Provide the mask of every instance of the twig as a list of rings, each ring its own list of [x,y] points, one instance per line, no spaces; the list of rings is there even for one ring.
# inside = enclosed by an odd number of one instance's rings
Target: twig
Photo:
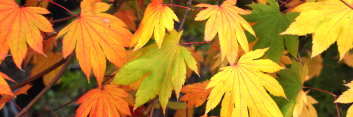
[[[13,90],[21,87],[26,85],[27,84],[28,84],[38,79],[39,78],[40,78],[44,75],[45,75],[50,72],[57,68],[63,64],[66,63],[64,62],[68,60],[65,59],[63,59],[61,60],[50,67],[42,72],[38,73],[38,74],[33,76],[29,78],[28,79],[28,80],[21,82],[12,86],[11,89]]]
[[[82,95],[78,95],[80,96],[77,96],[68,102],[52,110],[51,112],[54,112],[59,110],[65,107],[74,102],[78,100],[78,98]]]
[[[179,28],[178,31],[179,32],[182,30],[187,17],[187,16],[190,11],[191,10],[193,9],[186,9],[186,11],[185,12],[182,20]],[[192,0],[188,0],[187,4],[189,8],[192,8]]]
[[[154,109],[157,98],[156,98],[154,99],[153,100],[151,110],[149,117],[153,117]]]
[[[184,45],[197,44],[201,44],[210,43],[208,42],[188,42],[184,43],[180,43],[180,45]]]
[[[30,102],[27,106],[23,108],[23,110],[19,112],[16,116],[16,117],[20,117],[29,111],[34,104],[39,101],[44,94],[48,91],[49,91],[52,86],[57,82],[64,73],[66,70],[69,64],[72,60],[74,56],[73,55],[72,53],[68,58],[64,64],[64,65],[55,76],[45,88]]]
[[[338,99],[337,98],[337,94],[336,96],[334,93],[324,90],[318,88],[308,87],[303,87],[305,88],[314,90],[326,93],[332,96],[333,96],[334,100]],[[340,114],[339,110],[338,103],[335,103],[336,113],[337,111],[337,117],[341,117]]]
[[[76,16],[67,16],[69,17],[59,18],[61,19],[52,20],[51,23],[54,23],[52,24],[62,22],[68,20],[69,20],[75,17]]]

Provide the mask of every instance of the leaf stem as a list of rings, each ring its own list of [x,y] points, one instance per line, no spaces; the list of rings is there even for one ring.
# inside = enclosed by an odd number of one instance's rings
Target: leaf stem
[[[75,17],[76,16],[69,16],[67,17],[66,17],[58,19],[52,20],[51,23],[57,23],[62,22],[68,20],[69,20]]]
[[[69,65],[69,64],[73,59],[73,54],[71,54],[65,62],[64,65],[54,77],[50,82],[36,97],[27,105],[26,106],[25,108],[16,115],[16,117],[20,117],[29,111],[33,106],[33,105],[39,101],[41,97],[43,97],[46,92],[49,91],[52,86],[59,80],[66,70]]]
[[[343,0],[340,0],[340,1],[351,9],[353,10],[353,7],[347,3]]]
[[[182,45],[186,45],[197,44],[201,44],[210,43],[208,42],[188,42],[184,43],[179,43]]]
[[[162,5],[173,6],[183,8],[190,10],[192,10],[192,8],[179,5],[171,4],[164,4]]]
[[[46,1],[55,5],[62,8],[63,9],[70,13],[76,17],[80,17],[79,16],[71,11],[65,7],[61,5],[50,0],[43,0]]]
[[[337,94],[336,96],[334,93],[321,89],[312,87],[302,87],[305,88],[310,89],[322,92],[326,93],[332,96],[333,96],[334,100],[338,99],[337,98]],[[337,117],[341,117],[340,114],[339,110],[338,103],[335,103],[336,113],[337,111]]]
[[[182,30],[186,20],[187,16],[190,11],[191,10],[193,10],[189,7],[192,7],[192,0],[188,0],[187,5],[189,6],[187,7],[191,9],[186,9],[186,11],[185,12],[182,20],[179,28],[177,31],[180,32]]]

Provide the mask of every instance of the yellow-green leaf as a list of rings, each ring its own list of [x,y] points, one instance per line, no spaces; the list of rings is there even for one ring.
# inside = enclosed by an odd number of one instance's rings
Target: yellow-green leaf
[[[136,52],[138,53],[142,53],[142,55],[128,63],[120,69],[114,79],[114,83],[119,84],[125,85],[130,84],[137,81],[142,78],[144,78],[139,87],[136,95],[136,99],[135,108],[140,106],[152,99],[158,95],[159,100],[163,109],[165,111],[168,100],[172,94],[172,90],[174,90],[178,96],[183,84],[184,84],[186,77],[186,65],[192,70],[197,73],[197,68],[196,61],[188,50],[188,49],[180,45],[179,46],[179,42],[182,32],[177,32],[173,30],[165,37],[162,45],[160,49],[159,49],[157,44],[153,44]]]

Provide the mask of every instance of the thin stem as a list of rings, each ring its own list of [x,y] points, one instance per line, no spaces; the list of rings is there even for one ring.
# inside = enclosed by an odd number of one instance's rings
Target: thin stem
[[[184,43],[180,43],[180,45],[184,45],[197,44],[201,44],[210,43],[208,42],[188,42]]]
[[[290,0],[286,0],[280,4],[280,7],[287,4],[287,2],[292,1]]]
[[[180,26],[178,30],[178,32],[182,30],[186,20],[187,16],[190,11],[191,10],[193,9],[186,9],[186,11],[185,12],[182,20]],[[192,0],[188,0],[187,4],[189,7],[187,8],[192,7]]]
[[[52,20],[51,23],[54,23],[52,24],[62,22],[68,20],[69,20],[75,17],[76,16],[67,16],[69,17],[59,18],[61,19]]]
[[[31,77],[27,80],[14,85],[10,88],[13,90],[19,88],[28,84],[40,78],[50,72],[57,68],[63,64],[64,64],[64,62],[68,60],[65,59],[63,59],[61,60],[50,67],[42,72],[38,73],[38,74]]]
[[[59,7],[60,7],[70,13],[76,17],[80,17],[79,16],[71,11],[65,7],[52,1],[48,0],[43,0],[49,2]]]
[[[326,93],[332,96],[333,96],[334,100],[336,100],[337,99],[337,95],[336,95],[333,93],[322,89],[310,87],[303,87],[305,88],[314,90]],[[338,104],[339,103],[335,103],[336,113],[337,111],[337,117],[341,117],[340,114]]]
[[[81,96],[80,95],[74,98],[68,102],[52,110],[52,112],[58,111],[59,110],[69,105],[77,100],[79,100],[77,99]]]
[[[68,58],[66,62],[65,61],[64,65],[55,76],[45,88],[24,108],[23,109],[23,110],[19,112],[16,116],[16,117],[20,117],[29,111],[35,103],[37,103],[41,98],[42,97],[43,97],[46,92],[49,91],[52,86],[59,80],[66,70],[73,58],[74,57],[72,53]]]
[[[154,99],[153,100],[151,110],[149,117],[153,117],[154,110],[155,104],[157,100],[157,98],[156,98]]]
[[[164,4],[162,5],[173,6],[183,8],[190,10],[192,10],[192,8],[179,5],[171,4]]]
[[[353,7],[347,3],[343,0],[340,0],[340,1],[351,9],[353,10]]]

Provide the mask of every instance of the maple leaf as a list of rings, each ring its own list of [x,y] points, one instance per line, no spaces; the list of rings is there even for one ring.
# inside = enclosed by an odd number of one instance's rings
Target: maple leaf
[[[310,79],[316,76],[319,76],[321,73],[322,68],[323,70],[323,59],[321,55],[319,55],[311,58],[303,57],[302,60],[307,66],[308,68],[308,79]]]
[[[206,100],[211,91],[211,89],[206,89],[207,84],[208,86],[209,81],[205,81],[201,83],[196,83],[184,86],[181,91],[181,93],[185,93],[185,95],[179,99],[181,100],[179,101],[187,101],[187,107],[192,107],[190,106],[198,107],[202,105]]]
[[[308,34],[313,33],[313,37],[312,56],[313,57],[318,55],[324,51],[331,45],[336,42],[337,42],[339,54],[340,54],[340,59],[344,58],[345,53],[353,47],[353,41],[350,36],[353,32],[351,25],[353,21],[351,20],[353,16],[352,9],[339,0],[326,0],[318,2],[308,2],[300,5],[292,10],[295,12],[300,12],[300,14],[295,20],[289,27],[289,28],[285,31],[280,34],[304,35]],[[351,4],[353,2],[349,0],[347,4]]]
[[[253,27],[257,37],[259,40],[255,43],[254,49],[264,48],[266,47],[270,47],[269,51],[265,54],[268,58],[276,62],[279,62],[282,56],[282,53],[286,48],[293,57],[297,56],[298,47],[299,45],[299,41],[297,36],[285,35],[278,35],[283,31],[288,28],[289,25],[294,19],[297,15],[297,13],[284,13],[286,14],[281,13],[278,3],[274,0],[267,0],[268,5],[257,3],[259,4],[254,4],[248,5],[253,9],[251,14],[243,16],[248,22],[257,22]]]
[[[271,97],[267,92],[267,91],[273,95],[276,96],[286,97],[282,88],[278,81],[269,75],[262,73],[264,72],[269,73],[273,73],[278,71],[283,68],[276,63],[268,59],[257,59],[264,55],[268,48],[263,49],[258,49],[247,53],[240,57],[239,61],[234,65],[221,68],[221,71],[212,77],[210,82],[206,88],[213,88],[208,98],[206,109],[206,114],[212,109],[216,107],[223,97],[221,105],[221,115],[226,117],[231,116],[238,116],[242,117],[253,116],[271,116],[278,117],[282,116],[281,112],[277,105]]]
[[[123,10],[116,12],[114,15],[123,21],[129,28],[130,29],[134,31],[136,30],[136,26],[135,22],[137,19],[135,15],[134,16],[134,11],[132,10]]]
[[[156,96],[159,95],[159,101],[165,113],[165,111],[168,100],[172,93],[174,89],[178,98],[179,93],[185,81],[186,77],[186,66],[198,74],[197,69],[196,61],[188,50],[184,46],[179,45],[179,41],[182,34],[182,31],[178,33],[177,31],[173,30],[166,36],[160,49],[156,43],[140,50],[136,53],[143,53],[139,57],[131,61],[122,67],[118,72],[113,82],[117,84],[125,85],[130,84],[137,81],[142,78],[144,78],[139,87],[136,94],[136,102],[134,107],[136,108],[140,106]]]
[[[76,103],[80,105],[76,111],[75,117],[87,117],[89,114],[89,117],[117,117],[127,115],[131,115],[128,102],[127,102],[123,99],[129,95],[126,91],[125,91],[119,88],[119,86],[115,85],[104,85],[100,88],[98,88],[90,90],[81,97],[79,99]]]
[[[152,0],[152,1],[147,7],[145,11],[144,16],[139,26],[139,27],[135,33],[132,38],[132,45],[136,45],[134,49],[134,50],[138,50],[142,47],[149,41],[153,34],[157,44],[160,49],[161,47],[163,42],[163,38],[165,37],[166,28],[169,32],[173,30],[174,30],[174,20],[179,22],[178,18],[175,14],[168,6],[164,5],[163,4],[163,0]]]
[[[127,61],[126,54],[127,56],[124,46],[128,46],[129,41],[132,35],[121,20],[111,15],[104,13],[100,13],[108,10],[110,6],[108,4],[100,2],[96,2],[88,0],[83,0],[81,3],[81,14],[78,19],[75,20],[59,32],[58,37],[64,36],[63,41],[63,55],[65,58],[72,53],[75,48],[75,50],[77,59],[83,72],[84,72],[88,80],[92,69],[95,77],[96,77],[98,85],[101,85],[104,77],[104,73],[106,68],[106,58],[116,66],[120,66]]]
[[[344,59],[342,59],[345,64],[351,67],[353,67],[353,54],[352,53],[348,53],[342,58]],[[0,60],[0,62],[1,62],[1,61]]]
[[[26,85],[17,90],[11,95],[1,95],[0,102],[0,109],[2,109],[5,104],[10,101],[17,96],[23,94],[27,94],[27,91],[33,86],[29,84]]]
[[[335,102],[338,103],[352,103],[353,101],[353,81],[349,82],[351,83],[346,84],[347,87],[349,87],[349,89],[341,94]],[[347,113],[346,117],[352,117],[353,115],[353,105],[351,105],[347,111]]]
[[[212,41],[218,32],[218,34],[222,56],[222,61],[226,57],[230,64],[233,65],[236,61],[238,54],[238,42],[244,51],[247,52],[249,51],[248,41],[244,32],[244,28],[253,35],[255,34],[249,23],[243,19],[240,15],[250,14],[251,12],[242,9],[234,6],[236,2],[233,0],[226,0],[220,6],[216,5],[204,4],[202,3],[195,6],[196,7],[206,7],[206,9],[199,12],[196,16],[195,20],[200,21],[208,19],[205,26],[204,37],[204,41]]]
[[[5,74],[0,72],[0,90],[1,88],[0,93],[2,95],[14,95],[11,90],[7,82],[5,81],[8,80],[14,82],[16,81],[13,80]]]
[[[52,32],[53,30],[52,26],[48,20],[40,14],[48,14],[49,12],[48,10],[43,8],[37,7],[22,7],[17,4],[15,0],[0,0],[0,12],[1,10],[0,19],[0,25],[1,23],[0,32],[0,59],[3,59],[7,54],[10,49],[11,54],[17,67],[21,69],[22,62],[26,55],[27,51],[27,44],[35,51],[41,54],[44,54],[42,50],[42,44],[43,38],[40,31],[47,32]]]
[[[30,76],[32,76],[36,75],[40,73],[57,63],[63,59],[62,54],[61,52],[54,52],[54,47],[56,47],[56,36],[52,36],[52,37],[46,40],[44,40],[43,47],[44,52],[46,56],[38,55],[40,54],[33,53],[33,55],[30,54],[28,55],[27,56],[28,59],[31,59],[31,63],[35,65],[34,66],[31,71]],[[54,78],[58,71],[61,69],[62,65],[52,71],[47,74],[43,76],[43,82],[45,85],[49,84],[52,79],[53,78]]]
[[[293,62],[290,67],[289,69],[286,69],[279,72],[277,80],[279,81],[285,92],[287,97],[289,97],[287,99],[279,98],[274,97],[274,99],[277,103],[281,110],[283,115],[286,117],[313,117],[317,116],[317,113],[313,105],[314,104],[318,103],[314,98],[306,94],[309,92],[304,92],[303,87],[304,82],[308,80],[309,80],[308,73],[308,68],[305,64],[304,66],[297,62]]]

